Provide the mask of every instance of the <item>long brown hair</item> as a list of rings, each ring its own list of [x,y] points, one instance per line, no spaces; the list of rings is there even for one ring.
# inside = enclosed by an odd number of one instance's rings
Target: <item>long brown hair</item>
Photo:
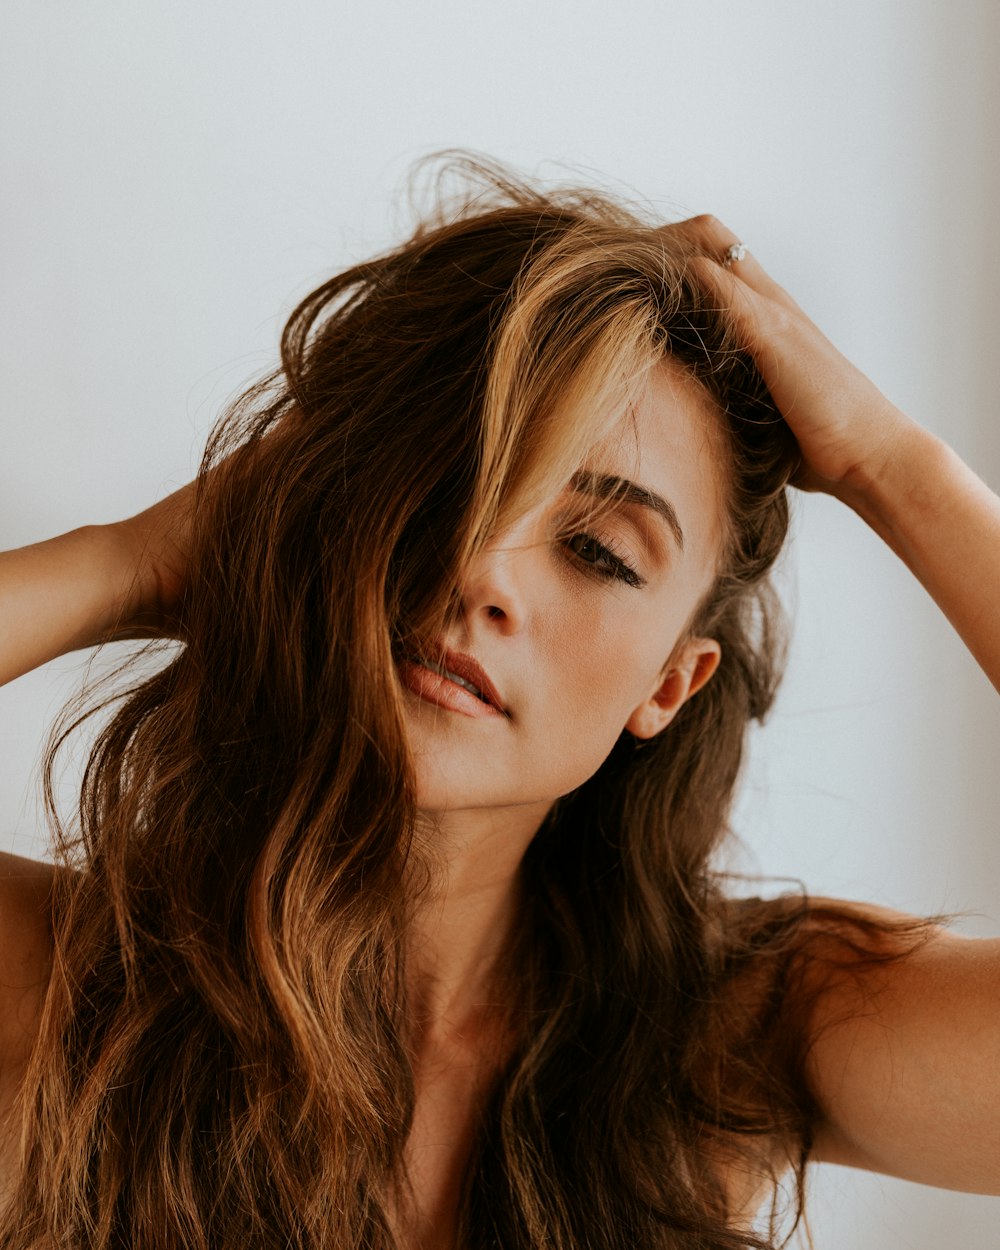
[[[741,1158],[778,1136],[795,1144],[800,1180],[816,1113],[802,1068],[809,1000],[802,954],[819,911],[803,901],[733,904],[714,870],[750,721],[766,715],[778,683],[783,631],[767,575],[785,539],[795,446],[728,320],[692,277],[690,243],[601,193],[541,190],[484,161],[456,160],[466,193],[440,202],[405,245],[337,275],[300,302],[283,332],[280,368],[237,400],[213,432],[202,465],[182,638],[158,667],[90,710],[69,710],[49,743],[44,778],[60,863],[54,898],[55,964],[23,1093],[21,1169],[0,1240],[3,1247],[388,1249],[395,1245],[385,1196],[398,1180],[414,1104],[401,970],[418,818],[394,661],[450,618],[463,567],[510,516],[567,479],[586,448],[626,409],[651,364],[668,357],[706,389],[725,437],[729,503],[720,575],[690,625],[723,645],[719,672],[660,737],[640,746],[625,733],[594,777],[554,804],[522,863],[523,918],[516,938],[521,1027],[513,1054],[493,1089],[468,1167],[460,1220],[463,1245],[501,1248],[765,1247],[769,1239],[734,1228],[712,1160],[724,1146]],[[87,716],[118,699],[87,763],[77,821],[68,827],[55,810],[52,775],[58,748]],[[758,987],[744,1011],[726,1014],[727,990],[749,982]]]

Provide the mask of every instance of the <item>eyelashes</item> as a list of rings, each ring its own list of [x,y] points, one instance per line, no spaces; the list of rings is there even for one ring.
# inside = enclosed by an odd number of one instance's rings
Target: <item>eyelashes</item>
[[[630,564],[611,538],[601,542],[595,535],[585,532],[573,532],[564,537],[563,542],[578,565],[582,565],[588,575],[596,577],[603,581],[617,581],[634,588],[641,588],[647,581]]]

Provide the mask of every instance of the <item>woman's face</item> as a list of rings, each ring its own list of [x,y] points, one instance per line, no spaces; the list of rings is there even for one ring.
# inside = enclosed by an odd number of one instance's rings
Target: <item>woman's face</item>
[[[692,639],[663,670],[697,604],[713,580],[722,536],[723,444],[717,416],[701,387],[667,363],[653,368],[645,396],[613,434],[599,444],[570,487],[497,538],[471,566],[463,586],[461,613],[443,646],[477,660],[501,698],[505,714],[495,714],[471,697],[467,710],[442,706],[426,697],[442,680],[424,670],[402,684],[410,742],[415,757],[418,808],[437,814],[516,808],[539,822],[553,801],[580,785],[598,769],[625,728],[642,739],[657,734],[714,670],[719,650],[712,640]],[[666,503],[660,512],[636,499],[620,504],[596,525],[577,527],[601,476],[624,477]]]

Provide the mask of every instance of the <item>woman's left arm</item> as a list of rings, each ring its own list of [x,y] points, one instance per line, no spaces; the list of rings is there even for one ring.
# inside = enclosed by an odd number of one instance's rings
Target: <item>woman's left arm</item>
[[[917,576],[951,622],[996,689],[1000,692],[1000,500],[948,445],[910,421],[901,432],[890,455],[875,475],[841,496],[879,534]]]
[[[796,437],[804,460],[798,486],[827,493],[841,499],[863,518],[905,562],[941,607],[993,684],[1000,692],[1000,500],[949,446],[902,413],[863,374],[847,361],[749,252],[728,267],[708,260],[697,262],[705,279],[733,311],[772,395]],[[722,262],[736,237],[713,218],[697,218],[674,227]]]
[[[722,264],[737,238],[712,217],[675,225],[708,259],[694,260],[700,276],[733,313],[776,403],[797,438],[803,460],[797,486],[832,494],[853,508],[910,567],[949,618],[995,687],[1000,691],[1000,500],[947,445],[900,412],[835,348],[751,255]],[[903,959],[857,970],[821,995],[808,1032],[808,1076],[821,1113],[811,1157],[900,1176],[920,1183],[1000,1195],[1000,939],[973,940],[938,930]],[[876,919],[893,917],[873,907],[858,909]]]

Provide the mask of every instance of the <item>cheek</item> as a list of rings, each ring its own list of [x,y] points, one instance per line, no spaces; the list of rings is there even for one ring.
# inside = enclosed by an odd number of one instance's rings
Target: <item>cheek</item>
[[[632,646],[620,638],[613,648],[587,646],[585,640],[577,638],[575,646],[566,649],[567,663],[559,666],[560,676],[541,713],[525,743],[529,752],[537,750],[542,742],[561,745],[549,758],[549,765],[563,794],[591,777],[612,750],[633,710],[648,692],[648,673],[656,671],[657,661],[651,659],[647,665]]]
[[[587,737],[604,736],[614,732],[615,724],[620,729],[630,713],[637,675],[631,671],[627,658],[617,651],[608,655],[596,655],[590,663],[582,658],[575,672],[567,676],[562,698],[558,700],[557,711],[564,723],[575,723]]]
[[[622,728],[636,706],[649,697],[685,622],[689,595],[677,593],[664,604],[662,595],[648,601],[619,599],[610,610],[579,614],[561,639],[550,670],[563,697],[559,701],[563,717],[584,716],[613,734]]]

